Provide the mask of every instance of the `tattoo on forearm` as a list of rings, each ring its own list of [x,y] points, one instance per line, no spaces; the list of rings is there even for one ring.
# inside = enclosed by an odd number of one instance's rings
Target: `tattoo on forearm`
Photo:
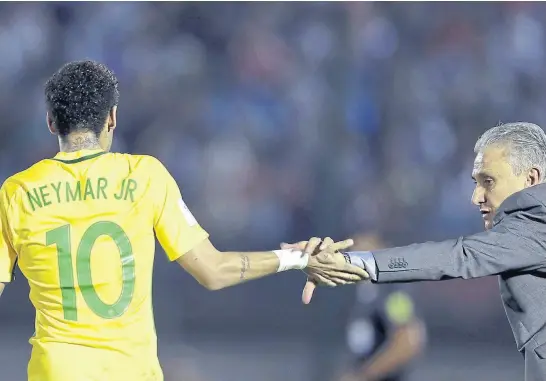
[[[249,257],[246,255],[241,255],[241,267],[240,280],[244,280],[246,275],[246,272],[249,268],[250,270],[250,264]]]

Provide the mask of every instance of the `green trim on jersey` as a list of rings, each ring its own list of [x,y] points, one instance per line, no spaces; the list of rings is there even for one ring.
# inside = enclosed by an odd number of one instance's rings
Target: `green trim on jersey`
[[[55,158],[51,159],[53,160],[61,162],[67,164],[73,164],[81,162],[87,160],[92,159],[107,153],[108,152],[99,152],[97,153],[85,156],[83,156],[79,158],[70,160],[66,160]]]

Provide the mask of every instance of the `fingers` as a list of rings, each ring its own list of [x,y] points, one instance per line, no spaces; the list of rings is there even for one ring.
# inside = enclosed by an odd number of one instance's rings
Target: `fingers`
[[[302,294],[302,302],[305,304],[309,304],[311,301],[316,285],[315,281],[309,278],[308,279],[304,287]]]
[[[318,251],[318,246],[323,242],[319,237],[314,237],[306,241],[300,241],[296,243],[281,243],[280,247],[284,250],[285,249],[293,249],[300,250],[305,253],[311,255],[313,252]],[[329,237],[325,239],[326,245],[323,244],[320,246],[325,248],[332,244],[333,240]]]
[[[354,242],[352,239],[348,239],[346,240],[334,243],[328,246],[330,252],[334,252],[347,249],[352,246],[353,246]]]
[[[317,251],[322,241],[320,238],[316,237],[312,237],[307,243],[307,244],[304,250],[304,255],[308,255],[310,256]]]
[[[337,282],[327,278],[326,271],[324,274],[314,273],[308,277],[302,293],[302,301],[305,305],[310,303],[317,285],[322,285],[332,287],[342,284],[351,284],[362,279],[356,277],[354,281],[346,281],[342,279],[336,278],[335,279]],[[342,276],[346,276],[345,274]]]
[[[342,271],[346,273],[351,273],[357,275],[363,279],[369,279],[370,277],[368,273],[368,272],[361,268],[347,263],[344,264]]]
[[[316,269],[318,270],[310,271],[304,270],[304,273],[306,273],[308,277],[308,279],[312,279],[317,286],[322,286],[335,287],[339,284],[337,283],[336,283],[335,279],[330,279],[323,271]]]
[[[290,244],[288,243],[284,243],[284,242],[280,244],[281,249],[285,250],[289,249],[293,249],[303,251],[305,248],[308,242],[309,241],[301,241],[299,242]]]
[[[343,255],[339,253],[330,253],[326,251],[322,251],[317,255],[311,257],[307,268],[306,273],[313,276],[318,274],[334,283],[338,285],[347,284],[370,279],[369,275],[365,269],[347,263]],[[322,285],[322,278],[320,283]]]
[[[323,241],[322,239],[322,244],[321,244],[319,249],[322,250],[323,250],[330,246],[334,243],[333,239],[329,237],[326,237]]]
[[[340,250],[344,250],[352,246],[354,243],[352,239],[349,239],[335,243],[330,237],[327,237],[323,240],[317,237],[313,237],[308,241],[300,241],[296,243],[281,243],[281,249],[293,249],[300,250],[309,255],[317,254],[319,250],[323,250],[328,249],[329,252],[335,252]]]
[[[319,273],[313,273],[312,276],[313,280],[314,280],[316,285],[326,286],[331,287],[335,287],[339,284],[332,279],[329,279],[328,277],[323,274]]]
[[[316,261],[323,265],[327,265],[325,266],[330,267],[335,264],[336,260],[335,256],[331,253],[326,251],[322,251],[313,257],[317,260]]]
[[[327,278],[336,283],[341,284],[346,284],[361,281],[368,278],[368,277],[363,278],[362,276],[355,274],[345,272],[341,271],[331,270],[325,270],[321,273]]]
[[[339,255],[337,254],[333,254],[341,250],[347,249],[354,244],[353,240],[351,239],[346,240],[335,243],[333,243],[332,239],[328,237],[323,242],[319,248],[320,252],[316,253],[317,259],[320,263],[328,265],[335,263],[337,259],[332,255]]]

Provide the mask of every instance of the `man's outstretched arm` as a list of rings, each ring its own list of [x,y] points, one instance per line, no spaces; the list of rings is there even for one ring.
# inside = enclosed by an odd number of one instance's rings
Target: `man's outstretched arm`
[[[466,237],[440,242],[431,242],[369,252],[348,252],[353,263],[358,263],[359,258],[369,263],[363,267],[369,269],[372,280],[379,282],[406,282],[460,278],[467,279],[499,274],[508,271],[531,271],[546,266],[546,208],[528,192],[524,191],[511,196],[501,208],[498,220],[493,228],[487,231]]]
[[[263,252],[221,252],[216,249],[209,240],[205,240],[176,261],[201,284],[208,289],[216,290],[264,277],[279,272],[288,270],[310,268],[325,275],[331,280],[329,285],[334,286],[338,284],[349,284],[363,279],[368,276],[363,270],[353,266],[349,266],[341,254],[337,254],[332,261],[319,261],[319,257],[309,257],[321,241],[317,239],[311,240],[309,245],[301,250],[282,250]],[[329,247],[335,251],[350,247],[352,243],[351,239],[333,244]]]
[[[345,252],[351,263],[366,270],[373,282],[384,283],[445,280],[457,278],[468,279],[500,274],[509,271],[530,271],[546,267],[546,207],[526,190],[510,196],[502,205],[493,228],[484,232],[441,242],[429,242],[400,247],[370,251]],[[305,304],[310,302],[317,282],[311,276],[304,288],[302,299]],[[299,248],[301,243],[283,246],[283,248]]]

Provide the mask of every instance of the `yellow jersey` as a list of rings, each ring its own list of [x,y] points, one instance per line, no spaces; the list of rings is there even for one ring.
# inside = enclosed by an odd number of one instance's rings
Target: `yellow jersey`
[[[157,345],[152,306],[152,278],[155,243],[154,232],[170,260],[175,260],[208,237],[186,206],[175,181],[163,165],[154,157],[104,152],[100,150],[83,150],[70,153],[61,152],[51,159],[42,160],[28,169],[7,179],[0,190],[0,282],[10,282],[16,262],[30,284],[30,299],[36,310],[35,335],[30,339],[33,349],[28,371],[31,381],[128,381],[159,381],[163,379],[157,358]]]

